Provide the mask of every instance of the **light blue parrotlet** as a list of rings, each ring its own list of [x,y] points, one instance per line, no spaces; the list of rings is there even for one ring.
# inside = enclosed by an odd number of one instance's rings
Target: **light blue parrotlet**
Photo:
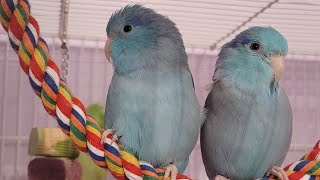
[[[284,59],[288,50],[287,40],[277,31],[271,27],[252,27],[242,32],[229,42],[224,45],[219,54],[212,80],[213,80],[212,88],[205,102],[205,121],[201,129],[201,148],[203,160],[209,179],[219,179],[246,180],[260,178],[264,176],[267,172],[275,175],[282,179],[287,179],[285,172],[279,167],[282,163],[286,155],[290,145],[292,134],[292,113],[289,101],[284,91],[279,85],[279,81],[284,70]]]
[[[187,165],[189,156],[197,141],[201,125],[200,108],[195,92],[192,76],[187,61],[187,56],[181,35],[176,26],[171,20],[157,13],[153,10],[139,5],[129,5],[111,15],[106,29],[108,38],[105,45],[105,53],[108,60],[111,61],[114,67],[114,72],[108,92],[106,105],[105,120],[105,129],[107,129],[103,134],[103,140],[108,134],[113,133],[114,140],[118,139],[121,145],[131,148],[137,155],[139,159],[150,163],[155,167],[166,167],[165,176],[171,175],[171,179],[176,179],[177,171],[183,172]]]

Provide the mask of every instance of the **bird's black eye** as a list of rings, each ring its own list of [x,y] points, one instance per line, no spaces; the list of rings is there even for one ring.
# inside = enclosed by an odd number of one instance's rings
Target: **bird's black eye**
[[[254,51],[258,51],[260,48],[260,44],[256,43],[252,43],[250,46],[250,49]]]
[[[132,30],[132,26],[130,25],[126,25],[125,27],[124,25],[123,31],[127,33],[131,31]]]

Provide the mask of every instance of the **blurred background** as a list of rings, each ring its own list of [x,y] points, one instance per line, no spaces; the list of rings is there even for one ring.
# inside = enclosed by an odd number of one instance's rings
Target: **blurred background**
[[[79,0],[70,2],[68,26],[68,44],[69,52],[67,81],[71,88],[73,94],[79,97],[86,106],[94,103],[105,104],[107,91],[113,72],[112,65],[105,60],[103,48],[106,37],[106,25],[111,14],[115,11],[128,4],[138,3],[154,9],[159,13],[167,16],[176,23],[182,34],[189,58],[189,63],[194,79],[197,96],[202,106],[207,95],[219,49],[224,43],[246,28],[257,25],[262,26],[271,26],[277,29],[287,38],[289,46],[289,54],[286,59],[286,68],[284,77],[281,82],[289,97],[294,112],[293,137],[291,146],[284,165],[298,160],[320,137],[320,0],[232,0],[228,1],[214,0]],[[11,48],[5,32],[1,27],[0,35],[0,179],[27,179],[28,162],[35,157],[28,155],[28,147],[29,135],[33,127],[57,127],[57,122],[46,114],[39,99],[33,93],[27,78],[20,68],[17,56]],[[59,66],[62,62],[61,37],[63,21],[62,8],[66,0],[30,0],[32,14],[39,22],[41,34],[47,42],[52,56]],[[195,179],[207,179],[201,158],[200,146],[197,144],[190,158],[189,164],[185,174]],[[113,179],[108,173],[106,178]]]

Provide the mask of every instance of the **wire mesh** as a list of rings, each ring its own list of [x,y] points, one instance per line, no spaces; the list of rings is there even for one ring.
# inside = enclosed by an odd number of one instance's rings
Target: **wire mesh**
[[[229,1],[211,0],[203,0],[199,1],[191,0],[121,0],[117,1],[109,0],[80,0],[76,2],[70,1],[69,24],[69,37],[73,39],[81,39],[84,37],[89,40],[103,40],[106,36],[105,30],[108,19],[113,12],[128,4],[138,3],[154,9],[158,12],[167,16],[175,22],[181,31],[187,47],[203,48],[207,49],[214,44],[219,48],[227,41],[234,37],[234,35],[247,28],[253,26],[273,26],[286,36],[289,42],[289,47],[290,53],[312,55],[319,54],[318,48],[320,45],[320,6],[318,0],[299,1],[295,0],[233,0]],[[32,10],[32,14],[38,19],[44,35],[51,35],[59,37],[61,6],[61,0],[55,0],[46,1],[36,0],[31,0]],[[265,9],[262,13],[258,13]],[[269,8],[265,8],[271,5]]]
[[[320,136],[320,112],[318,108],[320,104],[319,98],[314,98],[320,96],[320,55],[320,2],[316,0],[306,0],[302,2],[297,0],[233,0],[229,1],[211,0],[116,0],[70,1],[69,29],[70,43],[70,54],[68,82],[74,94],[78,95],[85,105],[95,102],[104,103],[113,71],[111,66],[106,63],[103,53],[103,41],[106,37],[105,28],[109,16],[115,11],[128,4],[137,3],[143,4],[172,19],[176,23],[182,34],[186,45],[188,47],[189,63],[194,77],[197,95],[202,106],[207,94],[216,58],[216,53],[208,50],[211,45],[215,44],[218,48],[240,31],[255,25],[273,26],[287,37],[289,44],[290,54],[284,79],[282,83],[288,94],[293,108],[294,116],[294,137],[285,164],[298,159]],[[27,150],[29,134],[32,127],[57,127],[56,122],[46,114],[39,99],[33,94],[27,79],[20,70],[17,57],[11,49],[6,37],[1,34],[0,41],[0,61],[1,84],[0,89],[1,98],[0,113],[1,120],[0,135],[0,179],[26,179],[28,161],[34,157],[27,156]],[[61,1],[57,0],[30,0],[33,15],[38,19],[41,29],[41,33],[46,36],[52,55],[60,64],[62,59],[61,54],[59,37],[61,5]],[[206,179],[200,155],[199,142],[190,158],[190,163],[185,174],[198,179]],[[264,8],[270,6],[259,13]]]

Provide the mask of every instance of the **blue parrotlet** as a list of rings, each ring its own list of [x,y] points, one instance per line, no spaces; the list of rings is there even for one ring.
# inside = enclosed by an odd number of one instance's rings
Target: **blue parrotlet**
[[[129,5],[116,12],[110,18],[106,29],[108,37],[105,46],[105,53],[108,60],[112,62],[114,69],[112,80],[108,90],[105,114],[105,129],[107,129],[103,134],[103,140],[108,134],[113,133],[113,140],[118,140],[121,145],[131,148],[137,155],[139,159],[150,163],[155,167],[162,167],[166,169],[165,174],[167,178],[170,174],[171,179],[176,179],[177,172],[183,172],[188,164],[188,159],[197,141],[199,135],[201,123],[200,113],[200,106],[196,96],[191,73],[188,64],[188,60],[182,38],[175,24],[166,17],[157,13],[153,10],[139,5]]]
[[[279,167],[282,163],[288,151],[291,142],[292,132],[292,113],[289,101],[284,91],[279,85],[279,81],[284,70],[284,57],[286,56],[288,49],[287,41],[278,31],[271,27],[251,27],[238,35],[232,40],[224,45],[219,54],[212,80],[213,84],[205,103],[205,117],[200,136],[202,156],[207,175],[211,179],[219,179],[246,180],[254,179],[263,177],[267,172],[275,175],[282,179],[287,179],[285,172]]]

